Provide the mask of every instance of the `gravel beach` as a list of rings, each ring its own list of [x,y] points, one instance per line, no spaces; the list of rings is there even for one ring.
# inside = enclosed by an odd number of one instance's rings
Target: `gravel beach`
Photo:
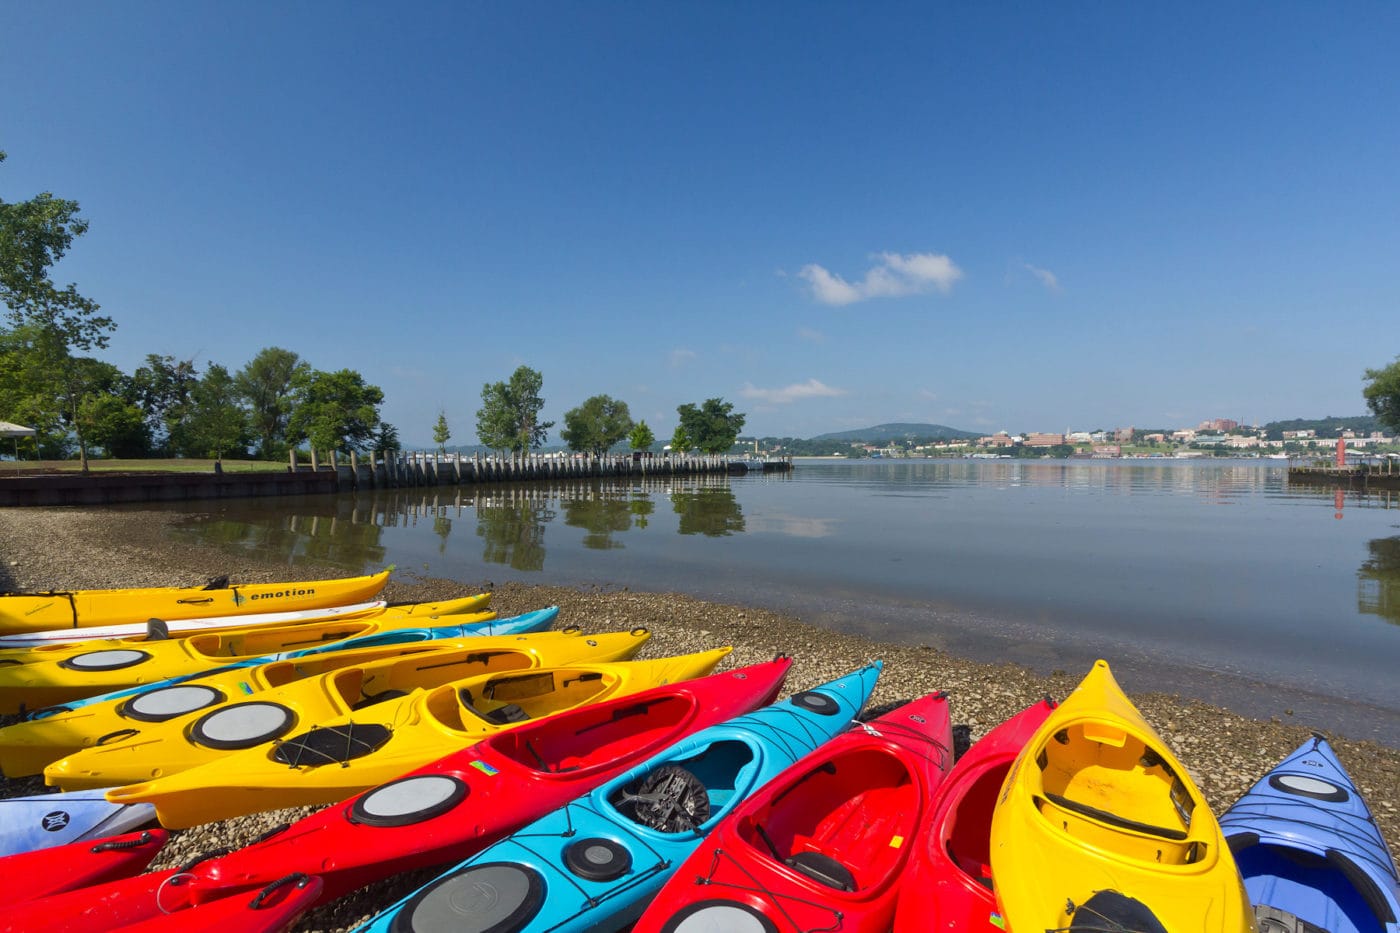
[[[968,742],[1041,696],[1064,697],[1085,672],[1070,671],[1043,676],[1017,666],[976,663],[926,648],[888,645],[811,627],[796,619],[768,611],[711,603],[673,594],[510,584],[492,588],[492,606],[502,617],[555,604],[561,608],[560,625],[576,625],[591,633],[645,626],[654,634],[642,657],[657,657],[728,645],[735,649],[722,668],[757,662],[785,652],[796,661],[787,682],[788,693],[838,676],[874,658],[886,665],[871,705],[879,710],[937,689],[949,692],[959,739]],[[342,576],[344,571],[310,564],[257,564],[247,555],[173,545],[164,532],[171,513],[54,508],[0,509],[0,591],[135,586],[195,585],[221,573],[245,582]],[[1138,693],[1127,678],[1119,677],[1126,692],[1190,770],[1217,815],[1256,779],[1310,735],[1307,729],[1286,723],[1286,709],[1274,720],[1255,720],[1191,699],[1186,684],[1180,694]],[[1329,735],[1341,759],[1369,801],[1391,846],[1400,845],[1400,749]],[[244,843],[300,811],[281,811],[176,832],[154,868],[179,865],[200,852]],[[348,930],[432,876],[421,872],[373,886],[306,916],[296,931]],[[397,570],[385,594],[393,601],[421,601],[467,595],[490,588],[487,581],[453,581],[419,578]],[[0,792],[12,797],[45,792],[40,778],[6,782]]]

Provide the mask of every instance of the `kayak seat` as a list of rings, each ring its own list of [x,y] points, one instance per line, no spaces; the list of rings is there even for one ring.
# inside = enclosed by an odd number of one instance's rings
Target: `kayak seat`
[[[507,724],[525,721],[531,717],[519,706],[515,704],[507,704],[485,714],[484,718],[491,722],[499,724]]]
[[[916,831],[915,819],[920,809],[913,784],[904,783],[891,786],[877,786],[854,794],[806,832],[799,830],[793,834],[794,857],[816,857],[817,861],[832,860],[855,868],[845,870],[852,887],[832,886],[851,891],[882,882],[899,863],[908,841]]]
[[[408,695],[405,691],[394,689],[390,689],[373,694],[367,695],[352,705],[351,710],[360,710],[388,700],[402,697]]]
[[[506,704],[493,710],[484,712],[474,705],[474,696],[469,688],[461,688],[458,692],[458,697],[463,707],[478,717],[489,722],[502,725],[525,721],[531,717],[517,704]]]
[[[783,860],[785,864],[802,874],[828,887],[838,890],[852,892],[856,890],[856,884],[853,874],[837,860],[823,853],[815,851],[804,851],[795,853]]]

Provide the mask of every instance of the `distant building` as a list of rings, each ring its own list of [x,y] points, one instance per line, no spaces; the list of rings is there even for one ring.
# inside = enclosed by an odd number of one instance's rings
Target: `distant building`
[[[1304,429],[1306,430],[1286,431],[1282,431],[1282,436],[1285,440],[1294,439],[1307,439],[1316,437],[1316,429]]]
[[[1114,433],[1114,440],[1121,443],[1131,443],[1134,433],[1134,428],[1130,426],[1129,427],[1116,429]]]
[[[1026,446],[1035,447],[1048,447],[1061,445],[1065,444],[1065,435],[1061,434],[1039,433],[1030,433],[1026,435],[1025,442]]]
[[[1144,440],[1149,443],[1164,443],[1166,440],[1166,435],[1163,433],[1152,433],[1144,436]]]
[[[1093,456],[1097,458],[1116,457],[1121,457],[1121,445],[1097,445],[1093,447]]]
[[[1237,429],[1241,425],[1236,420],[1218,418],[1202,422],[1197,429],[1199,431],[1206,431],[1220,433],[1226,433]]]
[[[980,437],[977,443],[981,446],[1002,447],[1009,447],[1013,445],[1014,441],[1006,432],[999,432],[995,435]]]

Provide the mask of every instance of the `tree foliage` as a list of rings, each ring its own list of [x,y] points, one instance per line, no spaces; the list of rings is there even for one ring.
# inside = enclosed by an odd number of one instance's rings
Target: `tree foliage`
[[[1369,409],[1380,423],[1394,431],[1400,432],[1400,356],[1393,363],[1383,368],[1366,370],[1364,376],[1368,383],[1362,393]]]
[[[383,392],[379,387],[368,384],[358,372],[346,368],[331,373],[308,369],[297,373],[292,381],[293,405],[287,427],[288,438],[296,442],[309,441],[313,449],[322,451],[345,450],[364,451],[372,446],[380,421],[378,407],[383,401]]]
[[[693,443],[683,424],[678,424],[673,432],[669,445],[673,453],[682,454],[692,449]]]
[[[713,454],[723,453],[732,448],[746,420],[745,414],[733,412],[733,405],[718,398],[710,398],[698,407],[689,403],[677,407],[681,426],[693,446],[706,453]]]
[[[646,450],[652,447],[656,440],[654,433],[644,420],[637,423],[629,434],[629,445],[634,450]]]
[[[266,347],[234,375],[236,390],[247,405],[251,430],[257,436],[258,454],[263,459],[279,459],[288,452],[287,428],[293,402],[293,383],[298,374],[308,374],[312,368],[294,352],[278,347]]]
[[[565,428],[559,434],[571,450],[592,452],[598,454],[604,453],[623,440],[634,428],[627,403],[605,395],[596,395],[588,399],[581,405],[564,413]]]
[[[78,216],[79,204],[44,192],[28,200],[9,203],[0,198],[0,301],[6,308],[5,320],[11,332],[21,332],[17,340],[6,341],[13,368],[0,376],[0,391],[15,397],[19,410],[33,410],[47,422],[46,431],[56,432],[59,421],[75,432],[85,471],[87,440],[79,411],[93,390],[83,379],[90,368],[72,365],[75,352],[106,348],[114,323],[111,318],[97,314],[100,305],[78,293],[75,284],[59,287],[50,278],[50,269],[64,257],[74,240],[88,230],[88,222]]]
[[[390,423],[381,421],[376,432],[373,447],[384,454],[391,454],[400,451],[402,447],[397,428]]]
[[[241,403],[234,379],[223,365],[211,364],[203,377],[192,390],[189,412],[184,424],[179,449],[185,456],[222,458],[225,453],[245,452],[250,439],[247,412]]]
[[[440,453],[445,452],[445,446],[451,435],[449,426],[444,412],[440,411],[433,430],[433,435],[434,441],[437,445]]]
[[[86,439],[92,444],[102,449],[108,456],[118,458],[137,458],[147,455],[150,449],[148,429],[142,409],[118,394],[89,393],[78,406],[77,418],[82,423]]]
[[[486,383],[482,390],[482,406],[477,413],[477,435],[482,444],[493,449],[527,453],[532,449],[543,444],[553,423],[540,421],[539,414],[545,404],[540,395],[542,387],[541,373],[522,365],[516,369],[508,382]]]
[[[170,355],[148,354],[144,365],[136,369],[131,380],[133,401],[142,411],[152,443],[157,450],[168,456],[177,453],[184,420],[189,416],[191,405],[191,393],[200,380],[193,360],[177,361]]]

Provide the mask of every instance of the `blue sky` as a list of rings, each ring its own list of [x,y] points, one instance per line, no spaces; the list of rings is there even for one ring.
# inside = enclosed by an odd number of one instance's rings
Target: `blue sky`
[[[985,432],[1188,425],[1219,416],[1251,421],[1363,413],[1362,372],[1400,355],[1400,6],[1386,3],[1135,4],[537,3],[484,4],[0,2],[0,199],[19,200],[44,190],[79,201],[92,226],[54,273],[100,303],[119,325],[105,358],[130,372],[151,352],[239,369],[264,346],[287,347],[320,369],[354,368],[386,392],[383,414],[409,443],[426,444],[442,410],[458,443],[472,443],[481,388],[525,364],[542,372],[549,419],[601,392],[623,400],[661,436],[670,436],[678,404],[722,396],[748,415],[746,433],[804,436],[891,421],[930,421]]]

